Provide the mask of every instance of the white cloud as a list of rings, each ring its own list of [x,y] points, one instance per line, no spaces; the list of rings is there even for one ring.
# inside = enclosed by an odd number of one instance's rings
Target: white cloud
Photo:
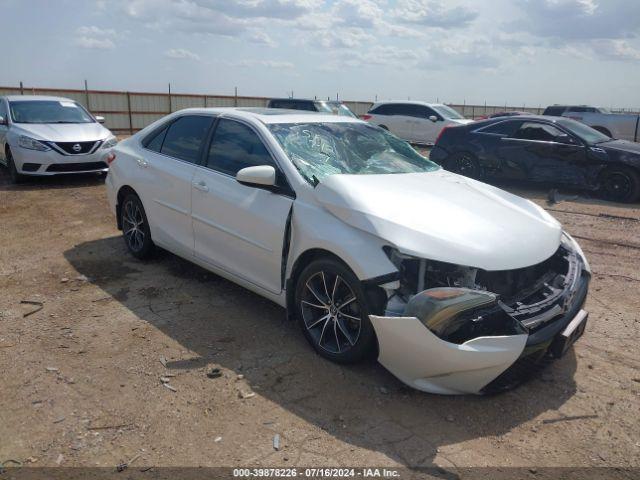
[[[105,37],[112,37],[116,36],[116,31],[112,29],[103,29],[96,26],[80,26],[76,31],[77,34],[82,36]]]
[[[168,50],[164,53],[165,57],[173,59],[185,59],[189,60],[200,61],[200,56],[186,49],[178,48],[174,48]]]
[[[593,42],[592,48],[595,53],[602,58],[612,60],[621,60],[640,61],[640,48],[636,48],[630,45],[627,41],[616,39],[614,40],[597,40]]]
[[[251,33],[250,33],[248,37],[251,42],[256,44],[263,45],[270,47],[276,47],[277,43],[265,32],[261,30],[257,30]]]
[[[235,62],[230,62],[229,65],[235,67],[251,68],[256,67],[263,67],[277,69],[292,69],[295,67],[293,63],[286,61],[262,60],[256,60],[251,59],[247,60],[243,60]]]
[[[396,7],[391,13],[397,21],[413,24],[419,24],[427,27],[442,28],[459,28],[466,27],[478,17],[478,12],[463,6],[447,7],[443,1],[439,0],[398,0]]]

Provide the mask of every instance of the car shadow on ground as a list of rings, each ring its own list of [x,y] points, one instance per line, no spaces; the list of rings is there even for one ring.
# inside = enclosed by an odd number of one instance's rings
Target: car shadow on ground
[[[0,164],[0,191],[8,191],[6,190],[19,191],[39,190],[48,189],[60,189],[86,187],[99,185],[104,183],[105,174],[97,173],[67,174],[63,174],[52,176],[25,176],[23,181],[18,184],[13,184],[6,168]]]
[[[215,364],[242,375],[255,392],[307,422],[316,426],[348,445],[377,452],[408,467],[432,466],[436,454],[440,464],[448,458],[440,449],[448,446],[470,462],[490,462],[468,446],[460,447],[460,443],[482,437],[502,435],[548,411],[558,410],[576,391],[574,377],[576,362],[573,350],[530,381],[514,390],[493,396],[441,396],[427,394],[408,388],[375,362],[352,366],[340,366],[324,360],[313,352],[295,323],[288,321],[282,308],[230,282],[167,252],[159,251],[151,261],[139,262],[129,255],[120,236],[82,243],[65,252],[65,257],[76,270],[139,318],[175,340],[196,358],[169,360],[166,367],[177,372]]]

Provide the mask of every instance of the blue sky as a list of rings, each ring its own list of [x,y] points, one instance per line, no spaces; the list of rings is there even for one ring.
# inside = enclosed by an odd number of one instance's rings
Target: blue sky
[[[21,80],[27,85],[78,88],[86,78],[91,88],[165,91],[169,81],[174,92],[232,94],[235,86],[245,95],[284,96],[289,92],[302,97],[336,97],[359,100],[414,98],[435,101],[542,106],[553,103],[584,103],[618,107],[640,107],[640,0],[181,0],[0,0],[0,41],[4,47],[0,85],[16,85]]]

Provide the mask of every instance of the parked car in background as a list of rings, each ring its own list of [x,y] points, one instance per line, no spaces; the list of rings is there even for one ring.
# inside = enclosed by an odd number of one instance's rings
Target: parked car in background
[[[542,183],[548,185],[565,185],[596,190],[608,199],[625,202],[632,202],[640,199],[640,144],[622,140],[615,140],[592,128],[568,118],[536,116],[519,116],[487,120],[471,125],[445,129],[430,155],[431,159],[444,166],[447,170],[478,179],[514,179]]]
[[[496,112],[485,117],[485,119],[488,118],[507,117],[511,116],[530,115],[530,113],[529,112],[519,111],[503,111],[501,112]]]
[[[400,101],[398,102],[379,102],[374,104],[362,119],[386,129],[403,139],[414,143],[433,144],[443,128],[454,125],[464,125],[474,121],[466,119],[455,110],[443,104],[434,104],[418,101]]]
[[[286,307],[314,349],[325,358],[342,363],[359,361],[377,353],[380,362],[406,384],[421,390],[445,394],[494,392],[517,384],[542,357],[561,356],[582,333],[588,316],[583,309],[590,279],[590,268],[579,246],[546,211],[531,202],[485,184],[445,171],[384,129],[350,117],[264,109],[187,109],[163,118],[119,144],[109,155],[111,166],[106,181],[109,202],[130,253],[139,258],[148,257],[156,244]]]
[[[304,99],[283,98],[281,99],[270,99],[267,104],[267,108],[275,108],[297,110],[312,111],[356,118],[358,117],[343,103],[339,101],[310,100]]]
[[[99,122],[105,121],[100,117],[94,117],[80,104],[68,98],[40,96],[0,96],[0,161],[8,168],[12,182],[18,183],[27,175],[54,175],[64,173],[106,172],[108,167],[103,158],[106,150],[116,145],[117,138]]]
[[[556,105],[545,108],[543,115],[554,116],[564,116],[588,125],[602,133],[612,138],[626,140],[636,142],[640,141],[640,114],[624,114],[612,113],[606,108],[582,105],[578,106]]]

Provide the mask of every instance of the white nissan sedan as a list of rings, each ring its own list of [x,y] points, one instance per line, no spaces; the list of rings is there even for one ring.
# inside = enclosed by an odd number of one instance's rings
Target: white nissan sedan
[[[11,179],[15,184],[28,175],[47,176],[66,173],[106,172],[107,166],[103,159],[105,152],[117,143],[116,137],[106,128],[100,124],[103,118],[92,116],[83,106],[72,100],[63,97],[31,96],[0,96],[0,162],[8,168]]]
[[[108,156],[110,167],[106,182],[109,200],[130,253],[139,258],[148,257],[157,245],[282,305],[297,322],[316,352],[330,360],[347,364],[373,356],[401,380],[416,389],[442,394],[485,393],[510,388],[531,373],[544,358],[561,357],[585,329],[587,314],[583,309],[590,278],[590,268],[578,244],[541,208],[531,202],[482,183],[443,170],[384,129],[353,118],[270,109],[184,109],[158,121],[118,145]]]

